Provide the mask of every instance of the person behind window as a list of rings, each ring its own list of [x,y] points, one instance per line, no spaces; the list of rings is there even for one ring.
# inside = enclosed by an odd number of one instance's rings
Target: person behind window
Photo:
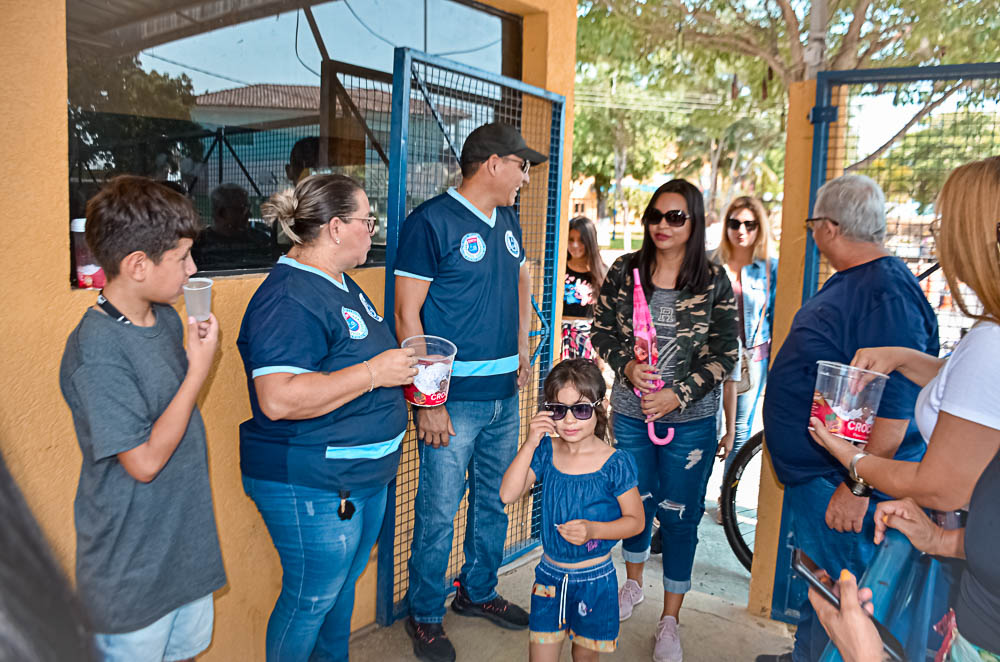
[[[657,628],[654,661],[681,661],[682,649],[677,627],[681,605],[691,586],[691,575],[697,543],[697,528],[703,514],[705,494],[718,441],[716,419],[722,384],[737,360],[737,308],[730,283],[722,267],[709,262],[704,246],[705,218],[702,192],[686,180],[673,180],[656,189],[643,214],[643,241],[639,251],[619,257],[610,268],[595,306],[592,340],[594,347],[617,375],[612,391],[613,429],[617,447],[633,455],[638,467],[639,492],[644,498],[645,530],[623,541],[627,579],[619,594],[620,620],[629,619],[635,606],[643,600],[642,573],[650,552],[652,518],[656,512],[662,540],[664,604]],[[638,268],[660,347],[657,367],[636,359],[633,326],[633,270]],[[673,427],[673,440],[664,446],[651,444],[647,424],[653,421],[660,439]],[[661,390],[651,391],[656,377],[666,382]]]
[[[261,514],[282,564],[282,587],[266,629],[267,662],[297,662],[309,659],[347,660],[355,582],[366,567],[384,517],[388,483],[396,476],[408,415],[400,385],[411,383],[417,372],[413,349],[398,349],[389,327],[368,297],[346,271],[364,263],[376,224],[366,195],[354,179],[341,175],[316,175],[302,180],[295,189],[276,194],[261,207],[266,219],[278,222],[295,246],[281,258],[249,301],[237,341],[248,381],[252,417],[240,426],[240,463],[244,488]]]
[[[597,357],[590,340],[591,327],[593,319],[593,305],[603,283],[607,268],[601,256],[597,241],[597,233],[593,222],[585,216],[577,216],[569,222],[567,266],[564,287],[562,326],[562,359],[581,357],[593,360]]]
[[[192,248],[192,255],[202,271],[235,269],[264,268],[271,266],[274,259],[270,235],[252,227],[249,222],[251,208],[248,192],[237,184],[225,183],[214,189],[211,194],[212,224],[200,233]]]

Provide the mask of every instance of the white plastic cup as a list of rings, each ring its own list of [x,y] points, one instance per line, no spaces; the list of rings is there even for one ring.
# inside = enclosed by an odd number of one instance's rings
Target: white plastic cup
[[[862,448],[867,444],[885,385],[890,376],[884,374],[829,361],[817,361],[818,369],[811,411],[811,415],[823,420],[829,432],[849,441]],[[865,380],[870,380],[862,387],[858,388]]]
[[[404,387],[404,396],[407,401],[417,406],[433,407],[446,403],[454,361],[458,348],[447,339],[430,335],[417,335],[403,340],[400,347],[414,349],[418,372],[413,383]]]
[[[211,313],[211,293],[213,281],[207,278],[190,278],[183,288],[185,300],[185,304],[188,316],[192,316],[199,322],[208,320]]]

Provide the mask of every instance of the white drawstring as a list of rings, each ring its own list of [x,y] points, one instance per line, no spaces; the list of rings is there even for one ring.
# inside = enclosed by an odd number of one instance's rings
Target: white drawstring
[[[566,621],[566,608],[568,589],[569,574],[565,573],[561,583],[560,594],[559,617],[559,628],[561,630]]]

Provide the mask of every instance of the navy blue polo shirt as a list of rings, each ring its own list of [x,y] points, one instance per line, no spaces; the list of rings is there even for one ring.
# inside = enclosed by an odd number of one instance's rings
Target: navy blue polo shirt
[[[819,292],[803,304],[795,317],[790,331],[770,369],[763,408],[765,435],[775,472],[782,483],[795,485],[824,475],[839,481],[845,472],[842,466],[808,436],[808,425],[819,359],[849,364],[857,350],[864,347],[905,346],[936,356],[939,352],[938,324],[934,313],[914,277],[902,261],[894,257],[884,257],[837,273],[830,277]],[[918,461],[922,456],[926,446],[912,417],[920,387],[894,371],[885,387],[877,416],[892,419],[910,419],[910,425],[894,459]]]
[[[390,330],[361,288],[345,273],[341,283],[320,270],[282,256],[252,298],[244,315],[237,343],[247,376],[252,418],[240,425],[240,462],[242,473],[248,477],[332,490],[348,490],[385,486],[396,474],[409,415],[400,387],[374,389],[324,415],[304,420],[271,420],[260,411],[253,378],[274,373],[332,372],[357,364],[398,345]]]
[[[518,284],[520,267],[525,261],[520,224],[514,207],[497,207],[489,218],[453,188],[419,206],[408,216],[401,229],[395,275],[431,282],[421,313],[424,333],[446,338],[458,347],[449,394],[451,400],[489,400],[506,398],[516,393],[516,373],[519,365],[518,348]]]

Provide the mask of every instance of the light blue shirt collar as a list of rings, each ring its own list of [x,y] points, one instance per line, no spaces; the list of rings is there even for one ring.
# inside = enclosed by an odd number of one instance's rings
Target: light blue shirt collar
[[[337,287],[347,293],[349,290],[343,278],[339,281],[320,269],[300,263],[292,258],[285,256],[281,256],[277,261],[278,264],[283,264],[307,272],[315,274],[323,278],[332,283]]]
[[[467,199],[459,193],[455,187],[450,187],[446,192],[459,202],[478,218],[488,225],[492,228],[495,226],[497,214],[496,209],[493,210],[492,215],[488,217]]]

